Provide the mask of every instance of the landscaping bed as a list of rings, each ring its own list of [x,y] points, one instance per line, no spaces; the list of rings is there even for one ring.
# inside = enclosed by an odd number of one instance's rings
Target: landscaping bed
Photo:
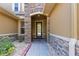
[[[0,40],[0,56],[8,56],[12,54],[14,52],[15,48],[15,47],[12,43],[10,38],[8,37],[1,37]]]
[[[30,48],[31,47],[31,43],[26,43],[23,41],[24,42],[20,42],[17,40],[13,42],[12,42],[15,46],[15,50],[11,56],[25,56]]]

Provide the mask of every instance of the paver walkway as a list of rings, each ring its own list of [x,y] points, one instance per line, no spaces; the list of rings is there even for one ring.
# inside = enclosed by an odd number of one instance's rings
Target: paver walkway
[[[32,45],[28,52],[27,52],[26,56],[48,56],[48,47],[47,42],[43,39],[35,39],[32,43]]]

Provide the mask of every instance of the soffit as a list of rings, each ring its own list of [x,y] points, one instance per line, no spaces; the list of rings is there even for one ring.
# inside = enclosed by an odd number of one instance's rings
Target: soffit
[[[47,15],[49,15],[53,9],[55,5],[55,3],[46,3],[44,9],[43,13]]]

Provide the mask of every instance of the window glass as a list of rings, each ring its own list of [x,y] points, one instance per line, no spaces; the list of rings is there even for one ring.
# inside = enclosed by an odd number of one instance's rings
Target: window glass
[[[19,7],[18,3],[15,3],[14,6],[14,11],[19,11]]]
[[[21,28],[21,34],[24,34],[24,28]]]

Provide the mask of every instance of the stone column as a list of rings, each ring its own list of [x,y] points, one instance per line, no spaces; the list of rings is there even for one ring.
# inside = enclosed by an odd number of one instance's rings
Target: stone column
[[[25,41],[26,43],[30,43],[31,41],[31,23],[30,10],[30,5],[31,4],[27,3],[25,5],[25,20],[24,18],[25,24]]]

